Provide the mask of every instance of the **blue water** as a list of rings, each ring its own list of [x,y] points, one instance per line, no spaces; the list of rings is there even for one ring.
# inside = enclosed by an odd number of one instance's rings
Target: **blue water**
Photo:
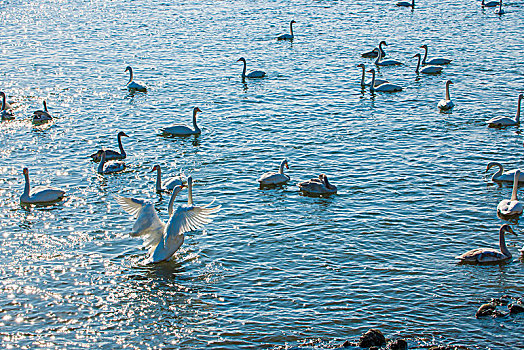
[[[269,348],[313,344],[322,348],[354,339],[373,326],[391,337],[408,335],[412,347],[435,342],[495,349],[523,348],[524,336],[523,316],[476,320],[474,314],[479,305],[502,294],[523,295],[524,266],[517,253],[524,243],[521,224],[512,225],[517,235],[506,238],[514,260],[506,265],[458,266],[453,257],[475,247],[497,247],[501,221],[496,215],[497,202],[510,197],[511,187],[494,185],[484,171],[488,161],[499,161],[509,168],[522,166],[523,139],[520,128],[487,129],[485,121],[495,116],[515,116],[518,94],[524,91],[523,31],[524,5],[520,0],[506,3],[503,17],[480,7],[480,1],[420,1],[414,11],[395,7],[395,1],[195,1],[176,3],[146,0],[124,1],[0,1],[2,24],[0,88],[16,106],[16,121],[0,123],[0,345],[17,348]],[[158,162],[166,176],[181,171],[195,179],[194,196],[197,205],[217,201],[223,208],[211,225],[186,235],[185,243],[170,263],[141,266],[147,252],[128,234],[134,222],[115,202],[115,194],[152,199],[165,222],[169,197],[154,193],[154,174],[147,172]],[[388,41],[387,57],[402,60],[404,66],[380,68],[380,76],[405,87],[399,94],[371,93],[360,88],[360,62],[372,67],[372,60],[359,57],[382,40]],[[32,185],[50,184],[68,189],[66,200],[52,206],[24,208],[18,202],[23,189],[22,167],[29,167]],[[122,174],[99,176],[88,156],[102,146],[116,149],[117,131],[126,131],[127,170]],[[330,198],[310,198],[299,195],[297,183],[325,172],[340,191]],[[440,76],[415,75],[415,54],[423,43],[429,44],[429,56],[453,58]],[[203,131],[198,138],[161,138],[160,128],[178,123],[190,124],[192,107],[200,106],[199,123]],[[291,182],[282,189],[260,190],[256,179],[266,171],[276,170],[283,157],[289,159]],[[35,129],[29,119],[45,98],[55,123]],[[440,114],[436,107],[447,79],[452,79],[451,96],[457,105],[451,114]],[[126,65],[134,67],[136,80],[150,87],[147,94],[128,94]],[[267,78],[242,82],[240,56],[246,57],[248,68],[267,71]],[[290,19],[296,19],[294,43],[275,41],[277,35],[288,32]],[[187,200],[184,191],[176,204]]]

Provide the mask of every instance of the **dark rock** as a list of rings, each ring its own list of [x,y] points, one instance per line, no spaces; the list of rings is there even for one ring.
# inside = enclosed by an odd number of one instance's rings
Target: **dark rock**
[[[497,317],[506,315],[504,313],[498,310],[497,310],[495,305],[490,303],[488,303],[480,306],[475,315],[476,317],[477,318],[487,316]]]
[[[358,346],[362,348],[369,348],[375,346],[381,346],[385,344],[386,343],[384,335],[378,330],[376,329],[370,329],[365,333],[361,336],[359,341]]]
[[[388,343],[386,348],[389,350],[407,350],[408,347],[407,344],[406,340],[402,339],[398,339],[391,341]]]
[[[508,307],[510,315],[511,314],[515,314],[519,313],[524,312],[524,306],[523,304],[515,303],[514,304],[510,304]]]
[[[352,343],[347,340],[340,346],[343,347],[349,347],[353,345]]]

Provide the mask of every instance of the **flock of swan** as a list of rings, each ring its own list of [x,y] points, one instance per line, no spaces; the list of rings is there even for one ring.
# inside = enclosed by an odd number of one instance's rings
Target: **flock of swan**
[[[162,182],[160,165],[155,165],[150,171],[156,173],[155,191],[171,193],[168,208],[168,219],[167,224],[161,221],[152,202],[145,200],[120,196],[115,197],[123,210],[132,215],[135,221],[130,236],[142,238],[148,251],[147,264],[170,260],[183,243],[185,233],[201,228],[212,221],[222,206],[210,206],[214,203],[197,207],[193,202],[193,180],[190,175],[186,180],[183,175],[178,175]],[[524,205],[517,197],[518,181],[524,182],[524,178],[519,169],[504,172],[503,166],[497,162],[489,162],[486,172],[495,166],[500,169],[491,177],[494,182],[513,182],[512,198],[500,202],[496,210],[501,218],[513,218],[522,214]],[[499,250],[488,248],[474,249],[456,257],[462,262],[481,263],[507,261],[512,257],[505,243],[505,232],[514,233],[509,224],[503,224],[499,231]],[[117,134],[118,151],[103,148],[90,155],[93,162],[98,162],[97,173],[103,175],[119,172],[126,168],[124,160],[127,156],[122,143],[122,137],[129,137],[124,131]],[[24,167],[25,188],[19,200],[23,205],[34,204],[44,205],[62,200],[66,194],[65,190],[49,186],[30,188],[29,169]],[[323,173],[314,178],[297,184],[303,195],[314,196],[327,196],[337,193],[337,187],[330,183],[327,176]],[[412,58],[417,58],[416,74],[440,74],[445,66],[453,61],[447,58],[436,58],[428,59],[428,45],[419,46],[424,49],[424,56],[417,52]],[[363,70],[360,83],[362,88],[369,86],[370,92],[398,92],[404,90],[401,86],[377,77],[377,71],[373,68],[367,70],[373,77],[367,82],[365,78],[366,65],[362,63],[357,66]],[[284,168],[289,169],[288,160],[283,159],[277,172],[266,172],[257,180],[262,188],[285,186],[290,180],[290,176],[284,173]],[[162,133],[174,136],[200,135],[201,130],[197,124],[197,113],[202,111],[197,107],[193,108],[192,128],[185,125],[176,125],[165,127]],[[364,58],[375,58],[374,64],[378,67],[403,65],[400,61],[386,57],[384,46],[389,46],[382,40],[377,47],[360,55]],[[520,121],[520,110],[523,94],[519,94],[516,118],[504,117],[491,118],[487,123],[489,127],[498,127],[518,125]],[[444,97],[436,106],[442,111],[451,111],[455,105],[451,99],[449,89],[453,81],[446,80]],[[129,80],[125,86],[132,92],[147,92],[147,86],[134,81],[133,67],[127,66],[124,72],[129,72]],[[14,120],[15,116],[4,92],[0,92],[2,100],[0,115],[2,121]],[[50,122],[53,118],[47,108],[47,102],[43,101],[44,110],[38,110],[33,113],[32,122],[38,124]],[[247,73],[247,61],[242,57],[236,61],[243,63],[242,80],[264,78],[267,73],[257,70]],[[175,211],[174,203],[177,196],[186,187],[188,192],[187,205],[180,205]],[[278,35],[277,40],[294,40],[293,26],[296,22],[293,19],[290,23],[290,34]],[[482,7],[490,7],[499,6],[499,14],[502,10],[502,1],[486,3],[482,0]],[[414,8],[415,2],[398,2],[398,6]]]

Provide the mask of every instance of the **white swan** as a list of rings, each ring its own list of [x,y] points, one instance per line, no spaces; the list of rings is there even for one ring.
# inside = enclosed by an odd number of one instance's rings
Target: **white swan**
[[[290,25],[290,34],[284,34],[277,37],[277,40],[288,40],[292,41],[294,38],[293,28],[293,24],[297,22],[293,21],[295,20],[291,20]]]
[[[157,192],[169,192],[173,190],[176,186],[183,186],[184,184],[184,180],[182,175],[177,175],[179,176],[172,177],[164,181],[162,185],[161,178],[161,169],[160,165],[156,164],[152,169],[150,172],[158,171],[157,172],[156,183],[155,187]]]
[[[100,162],[102,152],[105,151],[106,155],[106,160],[125,159],[127,155],[123,147],[121,139],[122,136],[127,137],[129,137],[126,133],[122,131],[118,133],[117,138],[119,149],[120,152],[115,151],[108,149],[101,149],[99,150],[95,153],[89,156],[93,159],[92,160],[96,162]]]
[[[45,186],[36,187],[31,192],[29,177],[28,168],[24,168],[23,172],[25,179],[25,184],[24,191],[20,198],[20,202],[23,204],[43,204],[58,201],[62,199],[65,195],[65,191],[61,189],[53,187]]]
[[[127,84],[126,85],[128,89],[132,91],[147,92],[147,87],[137,83],[133,81],[133,71],[131,67],[129,66],[127,66],[125,70],[126,73],[128,70],[130,74],[130,78]]]
[[[286,183],[290,180],[290,177],[284,173],[284,165],[289,170],[288,161],[285,159],[281,162],[278,173],[274,172],[267,172],[264,174],[257,180],[260,184],[260,186],[269,186],[274,185],[272,186],[282,185]]]
[[[130,233],[130,237],[138,237],[142,238],[144,242],[143,246],[148,249],[148,254],[150,257],[158,244],[162,239],[163,233],[166,225],[160,219],[152,202],[145,200],[127,197],[116,196],[116,200],[123,210],[133,216],[136,220]],[[184,186],[176,186],[173,190],[168,206],[168,215],[171,216],[173,211],[173,207],[175,199]]]
[[[250,73],[246,75],[247,64],[245,58],[242,57],[237,60],[238,63],[239,61],[243,62],[243,67],[242,78],[244,79],[245,77],[250,78],[262,78],[267,74],[263,71],[258,71],[258,70],[250,72]]]
[[[365,81],[365,66],[364,64],[360,64],[356,66],[362,68],[361,85],[362,87],[369,86],[371,85],[372,81],[372,80]],[[375,83],[374,81],[375,86],[377,86],[388,82],[387,80],[381,79],[375,79]]]
[[[324,174],[320,174],[318,179],[314,178],[298,184],[300,190],[304,195],[313,196],[324,196],[333,194],[337,193],[337,187],[329,183],[327,176]]]
[[[499,1],[490,1],[486,3],[485,4],[485,0],[482,0],[482,7],[495,7],[499,6]]]
[[[193,123],[194,129],[192,129],[184,125],[176,125],[168,127],[163,129],[164,134],[170,134],[176,136],[182,136],[197,135],[201,134],[201,129],[198,127],[197,122],[197,112],[202,112],[198,107],[194,107],[193,110]]]
[[[392,59],[388,59],[382,60],[382,53],[379,49],[377,58],[375,62],[375,65],[382,66],[400,65],[403,63],[399,61]],[[384,45],[387,46],[387,45],[384,41]]]
[[[2,103],[0,113],[0,120],[4,121],[8,120],[12,120],[15,119],[14,113],[13,112],[7,105],[6,97],[5,93],[0,91],[0,95],[2,98]]]
[[[513,126],[518,125],[520,122],[520,116],[521,102],[524,96],[523,94],[519,94],[518,102],[517,107],[517,111],[515,119],[507,117],[495,117],[487,121],[488,127],[494,127]]]
[[[376,58],[378,55],[378,51],[380,50],[382,57],[384,57],[386,56],[386,52],[383,50],[382,45],[386,45],[387,46],[385,41],[381,41],[379,44],[378,49],[376,48],[375,48],[371,51],[361,54],[361,57],[366,58]]]
[[[184,233],[202,228],[206,224],[211,222],[221,207],[220,205],[212,208],[209,206],[213,203],[201,207],[193,205],[192,190],[192,177],[188,177],[187,181],[188,185],[188,204],[179,206],[176,210],[170,217],[163,232],[162,238],[149,257],[148,262],[153,263],[169,260],[182,244],[184,240]]]
[[[418,64],[417,62],[416,72],[417,74],[421,73],[426,74],[440,74],[443,69],[443,67],[439,66],[428,66],[424,67],[420,70],[421,61],[421,57],[420,53],[418,53],[414,55],[413,58],[416,57],[418,58]]]
[[[503,200],[499,203],[497,207],[497,211],[500,215],[505,216],[513,216],[522,214],[523,210],[523,204],[518,200],[517,195],[517,190],[519,181],[520,171],[521,170],[517,169],[514,174],[514,181],[513,186],[512,195],[510,200]]]
[[[422,61],[422,65],[446,65],[451,63],[449,62],[453,61],[451,59],[443,58],[434,58],[428,61],[425,60],[427,60],[428,52],[428,46],[425,44],[419,47],[425,49],[425,52],[424,57]]]
[[[375,82],[375,69],[371,68],[368,72],[372,73],[372,81],[370,85],[370,92],[373,93],[374,91],[383,92],[395,92],[402,91],[402,87],[400,85],[389,83],[384,83],[380,85],[377,86]]]
[[[53,120],[52,116],[49,113],[47,107],[46,101],[44,100],[43,102],[44,110],[38,110],[34,112],[33,113],[32,122],[35,124],[39,124],[47,122]]]
[[[397,2],[397,4],[395,5],[402,7],[410,7],[414,8],[415,6],[415,0],[411,0],[413,1],[411,3],[406,1],[401,1]]]
[[[515,177],[515,172],[519,169],[515,169],[504,172],[504,169],[502,164],[498,162],[488,162],[487,167],[485,172],[487,172],[493,167],[497,167],[500,169],[492,176],[491,180],[495,182],[513,182]],[[519,178],[519,182],[524,182],[524,174],[521,173],[522,177],[520,175]]]
[[[450,84],[454,84],[453,83],[450,79],[446,82],[445,89],[445,97],[444,99],[439,101],[438,106],[439,110],[446,111],[452,109],[454,106],[453,100],[452,102],[450,98],[449,88]]]
[[[499,233],[499,244],[500,250],[489,248],[480,248],[471,250],[455,258],[465,263],[486,263],[499,262],[507,260],[513,257],[507,248],[505,241],[505,232],[509,232],[515,234],[510,225],[509,224],[505,224],[500,227]]]
[[[502,0],[500,0],[499,6],[499,10],[495,12],[497,13],[495,14],[501,15],[505,13],[505,12],[502,8]]]
[[[106,152],[102,150],[101,158],[100,162],[98,166],[97,171],[99,174],[108,174],[117,172],[122,171],[124,170],[126,165],[123,161],[117,160],[113,160],[106,162]]]

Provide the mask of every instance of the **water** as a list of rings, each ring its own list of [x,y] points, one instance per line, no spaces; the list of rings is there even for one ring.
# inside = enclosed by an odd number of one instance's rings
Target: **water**
[[[489,130],[484,122],[495,115],[515,116],[518,93],[524,90],[524,64],[522,60],[523,2],[507,2],[502,18],[472,1],[421,1],[414,10],[396,8],[393,1],[194,1],[177,4],[158,1],[12,1],[0,2],[3,30],[0,67],[0,86],[17,105],[15,122],[0,123],[0,272],[1,347],[52,348],[95,346],[105,348],[239,348],[297,346],[311,340],[321,348],[356,338],[370,327],[379,327],[387,336],[410,335],[413,345],[434,341],[497,349],[522,348],[524,329],[521,316],[498,319],[474,319],[478,305],[503,294],[523,295],[524,267],[517,254],[524,241],[521,226],[513,225],[518,235],[507,237],[514,258],[510,264],[480,267],[455,265],[454,256],[475,247],[496,247],[500,221],[494,212],[499,201],[510,196],[511,187],[492,184],[484,173],[487,161],[499,160],[509,168],[521,167],[522,129]],[[154,194],[154,174],[147,172],[158,162],[166,175],[182,170],[196,179],[194,193],[197,204],[209,203],[214,197],[223,207],[218,217],[203,230],[187,234],[186,241],[171,263],[142,267],[145,256],[139,241],[127,236],[133,222],[114,200],[116,194],[152,199],[166,221],[168,197]],[[373,63],[359,56],[385,38],[389,57],[399,59],[406,65],[380,69],[380,75],[404,87],[403,93],[371,95],[360,89],[358,63]],[[50,183],[67,189],[67,199],[53,206],[24,209],[19,204],[25,166],[29,167],[32,185]],[[101,177],[87,157],[101,146],[116,148],[116,133],[126,131],[127,172]],[[422,43],[428,43],[431,57],[451,57],[453,61],[440,76],[415,76],[415,54]],[[339,189],[339,195],[324,199],[301,197],[296,183],[324,172]],[[276,169],[283,158],[289,158],[291,183],[283,189],[260,191],[255,180],[264,172]],[[190,122],[194,105],[203,109],[198,121],[204,132],[197,138],[160,138],[161,127]],[[43,98],[57,121],[49,127],[33,128],[28,120],[33,110],[40,109]],[[436,107],[448,78],[454,81],[450,94],[457,105],[452,114],[440,114]],[[249,69],[264,69],[269,77],[242,85],[240,56],[246,57]],[[126,66],[134,66],[136,80],[149,86],[149,93],[128,96]],[[290,19],[296,19],[294,43],[275,41],[276,35],[287,32]]]

